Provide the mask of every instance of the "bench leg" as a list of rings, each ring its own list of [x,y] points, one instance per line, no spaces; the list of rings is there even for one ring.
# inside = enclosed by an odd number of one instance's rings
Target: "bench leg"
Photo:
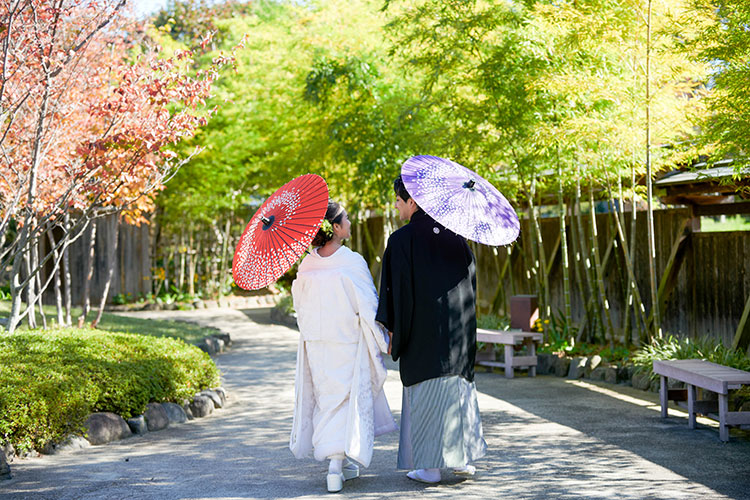
[[[661,414],[661,418],[667,418],[668,414],[668,392],[667,379],[663,374],[660,378],[660,392]]]
[[[728,442],[729,438],[729,430],[726,421],[728,410],[728,394],[719,394],[719,413],[720,435],[720,439],[724,442]]]
[[[535,346],[535,342],[531,339],[528,339],[528,355],[531,356],[536,356]],[[529,376],[531,377],[535,377],[536,375],[536,364],[535,364],[529,367]]]
[[[506,378],[513,378],[514,374],[513,359],[514,350],[513,345],[505,345],[504,349],[505,361],[504,359],[505,365],[505,374]]]
[[[696,391],[696,387],[690,384],[687,384],[688,408],[688,425],[690,429],[696,429],[696,415],[695,411]]]

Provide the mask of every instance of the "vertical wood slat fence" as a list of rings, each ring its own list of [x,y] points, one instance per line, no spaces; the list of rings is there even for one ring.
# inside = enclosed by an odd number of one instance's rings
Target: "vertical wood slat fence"
[[[151,276],[150,225],[134,226],[122,223],[119,230],[119,241],[114,272],[108,302],[112,302],[113,297],[119,294],[130,294],[134,297],[140,294],[144,295],[152,291]],[[97,219],[94,265],[90,292],[92,303],[98,304],[107,278],[109,248],[115,226],[115,216],[111,215]],[[69,247],[72,284],[71,288],[73,304],[80,305],[82,301],[88,251],[88,234],[84,234]],[[45,293],[45,303],[54,303],[54,292],[51,285]],[[42,277],[46,277],[52,268],[48,265]]]
[[[750,232],[688,232],[684,248],[685,256],[675,278],[674,288],[661,314],[663,332],[679,336],[710,336],[730,346],[742,314],[745,302],[750,293]],[[136,227],[123,224],[120,230],[118,256],[109,301],[117,294],[145,294],[151,291],[151,251],[148,225]],[[502,314],[511,294],[535,294],[535,287],[530,277],[529,220],[523,219],[522,236],[512,247],[510,267],[503,281],[505,304],[498,304]],[[688,209],[655,210],[657,281],[661,280],[676,241],[691,216]],[[488,312],[499,285],[499,277],[508,256],[508,249],[474,245],[478,263],[479,307],[484,312]],[[379,262],[385,242],[382,217],[373,217],[353,225],[352,247],[361,252],[369,264],[378,285],[380,268]],[[541,228],[547,259],[551,263],[549,279],[553,313],[564,310],[560,248],[556,243],[559,236],[559,220],[555,218],[542,218]],[[615,328],[622,328],[627,274],[621,250],[615,247],[606,268],[605,286]],[[100,296],[106,276],[109,234],[115,227],[111,217],[98,220],[92,297],[95,301]],[[636,232],[639,236],[633,258],[636,277],[645,307],[650,310],[645,212],[638,212]],[[74,303],[80,303],[86,262],[85,235],[71,246]],[[603,255],[616,232],[610,214],[596,214],[599,250]],[[570,277],[573,322],[579,322],[586,312],[581,296],[581,285],[572,271]],[[622,220],[626,234],[630,232],[631,212],[624,212]],[[357,234],[366,223],[371,245],[366,245],[367,237]],[[574,245],[569,244],[569,263],[575,263]],[[572,241],[571,222],[568,218],[568,239]]]
[[[674,277],[674,285],[661,314],[662,330],[667,334],[692,337],[707,336],[717,339],[730,346],[741,318],[745,302],[750,293],[750,232],[717,232],[705,233],[686,231],[686,240],[681,248],[685,255]],[[510,294],[536,294],[531,272],[530,225],[527,218],[521,221],[522,235],[512,248],[510,267],[503,281],[505,304],[500,304],[500,313],[506,313]],[[657,279],[659,283],[678,239],[686,227],[691,228],[691,215],[689,209],[669,209],[654,211]],[[478,295],[480,311],[489,312],[499,287],[499,277],[508,257],[508,249],[474,245],[478,265]],[[557,241],[559,237],[559,218],[541,218],[541,231],[550,270],[549,279],[552,310],[555,314],[564,309],[561,249]],[[621,330],[624,323],[625,288],[628,278],[624,259],[619,246],[613,249],[605,271],[605,287],[615,329]],[[633,256],[634,272],[648,314],[650,306],[646,212],[638,212],[636,218],[638,238]],[[572,315],[574,323],[580,323],[585,314],[585,304],[582,299],[581,286],[572,270],[576,258],[571,233],[572,222],[569,217],[566,222],[568,232]],[[379,279],[379,266],[372,261],[383,253],[383,217],[374,217],[366,221],[369,231],[377,242],[375,251],[364,247],[359,249],[375,273],[376,285]],[[617,232],[611,214],[596,214],[599,250],[602,256]],[[620,217],[629,239],[632,212],[624,212]],[[587,244],[590,228],[589,215],[584,215]],[[359,228],[353,225],[353,242]]]

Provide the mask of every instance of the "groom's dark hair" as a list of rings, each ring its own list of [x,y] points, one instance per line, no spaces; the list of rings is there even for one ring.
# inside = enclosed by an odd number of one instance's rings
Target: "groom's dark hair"
[[[411,197],[406,188],[402,179],[401,174],[395,178],[393,186],[395,193],[404,201],[408,201]]]

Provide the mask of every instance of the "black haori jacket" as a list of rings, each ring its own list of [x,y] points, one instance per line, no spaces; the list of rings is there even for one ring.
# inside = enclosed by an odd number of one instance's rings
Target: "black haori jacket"
[[[429,379],[451,375],[459,375],[473,382],[476,351],[476,266],[474,256],[464,238],[447,229],[420,209],[412,217],[410,223],[397,230],[389,237],[383,260],[380,295],[376,319],[393,333],[392,356],[394,361],[400,360],[400,374],[403,385],[407,387]]]

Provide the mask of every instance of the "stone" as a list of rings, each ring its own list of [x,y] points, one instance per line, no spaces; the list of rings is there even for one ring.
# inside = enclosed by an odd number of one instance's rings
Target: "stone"
[[[553,355],[549,353],[538,353],[537,356],[537,374],[548,374],[552,371],[551,368],[553,365]]]
[[[196,418],[201,418],[207,416],[213,412],[214,408],[214,404],[211,398],[207,396],[200,395],[196,395],[190,404],[190,408],[192,415]]]
[[[226,403],[227,397],[227,393],[225,389],[222,387],[217,387],[212,389],[220,398],[222,402],[222,408]]]
[[[603,381],[605,380],[606,372],[606,367],[600,366],[596,368],[590,373],[590,378],[593,380],[599,381]]]
[[[7,461],[4,453],[0,452],[0,480],[8,480],[12,479],[12,475],[10,466]]]
[[[685,388],[685,383],[681,381],[675,379],[669,378],[667,378],[667,381],[668,389],[681,389]]]
[[[569,358],[563,356],[561,357],[557,357],[555,361],[555,369],[554,374],[559,377],[564,377],[568,374],[571,361]]]
[[[589,375],[602,364],[602,359],[600,355],[596,355],[589,357],[585,367],[585,375]]]
[[[163,406],[158,403],[149,403],[144,414],[144,417],[149,431],[157,431],[168,427],[169,421],[167,414]]]
[[[618,368],[617,379],[617,383],[624,383],[630,385],[631,383],[634,368],[629,365],[624,365]]]
[[[70,436],[59,443],[51,444],[45,447],[44,453],[52,455],[56,454],[74,452],[83,449],[89,448],[92,444],[87,440],[80,436]]]
[[[184,403],[182,407],[188,419],[189,420],[193,420],[194,416],[190,407],[190,403]]]
[[[650,384],[648,390],[651,392],[657,392],[657,394],[660,390],[660,382],[657,378],[656,380],[650,380]]]
[[[168,402],[162,403],[162,405],[167,415],[170,424],[177,423],[184,423],[188,421],[188,417],[184,409],[179,404]]]
[[[651,382],[648,373],[634,373],[631,380],[633,387],[644,391],[649,389]]]
[[[609,366],[605,368],[604,381],[611,384],[616,384],[617,382],[618,370],[618,366]]]
[[[13,461],[16,456],[16,452],[14,446],[9,442],[4,442],[0,447],[0,454],[4,455],[9,463]]]
[[[216,333],[211,335],[211,336],[215,338],[223,341],[225,346],[228,347],[232,345],[231,336],[227,333]]]
[[[568,371],[567,378],[572,379],[578,379],[583,377],[586,364],[588,360],[584,357],[575,357],[570,362]]]
[[[91,414],[84,423],[86,430],[86,439],[93,445],[104,444],[114,440],[124,439],[133,435],[125,420],[120,416],[110,412],[100,412]]]
[[[205,396],[209,397],[213,402],[215,408],[223,408],[223,402],[221,398],[215,391],[211,390],[205,390],[198,393],[198,395]]]
[[[215,342],[216,348],[217,353],[221,353],[225,352],[225,347],[226,347],[225,343],[223,339],[212,336],[213,341]]]
[[[127,419],[127,423],[133,434],[142,435],[148,432],[148,427],[144,415],[141,415]]]
[[[206,306],[204,302],[200,299],[195,299],[192,304],[195,309],[202,309],[206,308]]]
[[[213,355],[219,352],[219,345],[218,340],[214,338],[209,336],[201,340],[197,345],[197,347],[210,355]]]

